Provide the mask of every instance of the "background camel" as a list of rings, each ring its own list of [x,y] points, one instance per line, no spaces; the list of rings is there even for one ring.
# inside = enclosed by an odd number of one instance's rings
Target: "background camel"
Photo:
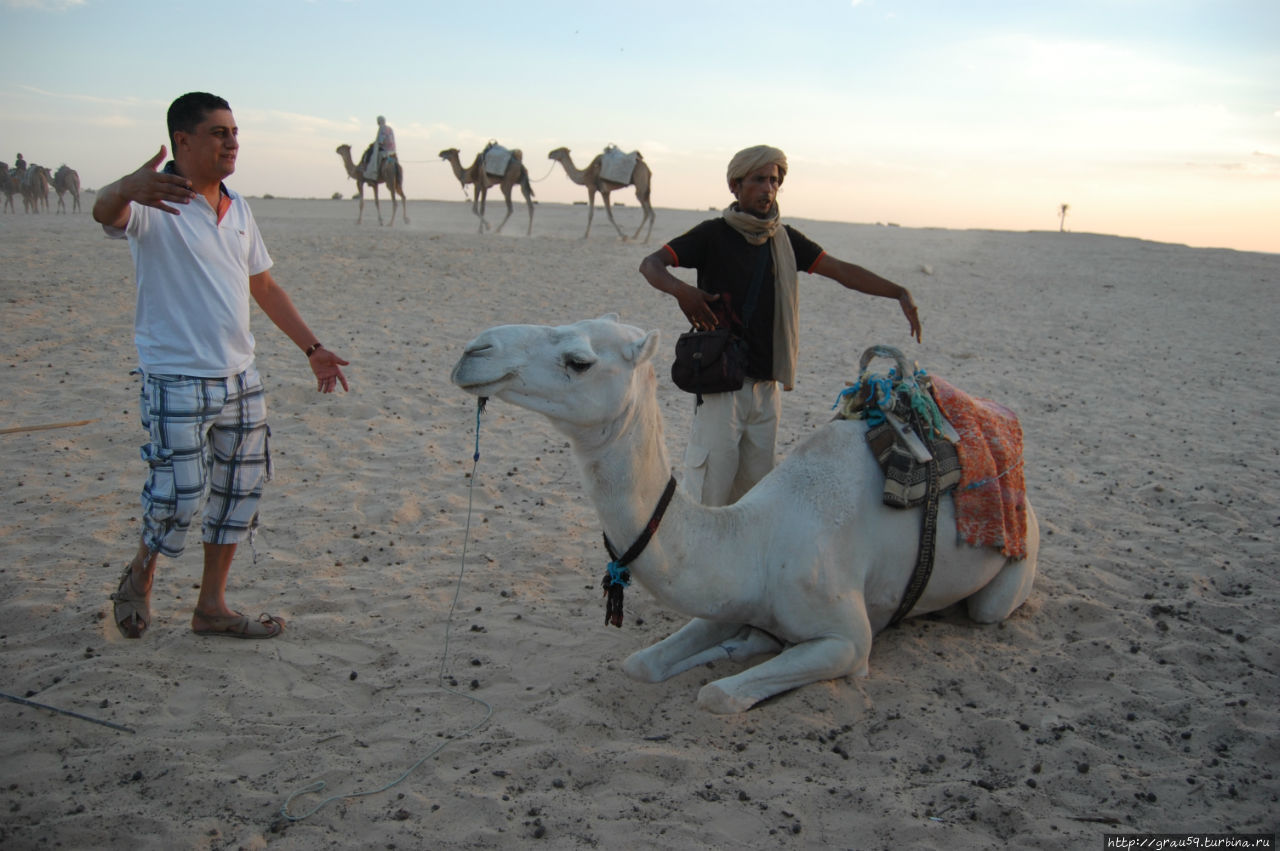
[[[49,203],[48,199],[49,187],[52,182],[52,176],[48,168],[29,163],[22,177],[21,190],[24,201],[24,211],[39,213],[42,205],[45,212],[49,211]]]
[[[80,180],[76,171],[63,164],[58,169],[53,176],[53,186],[58,198],[57,213],[67,213],[64,195],[69,192],[73,198],[72,212],[80,212]]]
[[[654,683],[709,662],[740,662],[764,652],[775,657],[702,687],[697,704],[716,714],[741,712],[769,696],[820,680],[867,673],[872,636],[891,621],[913,573],[921,525],[921,509],[899,510],[883,505],[884,477],[866,442],[866,420],[834,419],[815,432],[737,503],[723,508],[702,507],[680,488],[673,490],[652,361],[659,338],[608,316],[559,327],[515,325],[493,327],[468,343],[450,378],[476,397],[495,397],[546,416],[569,440],[608,541],[622,553],[647,529],[654,534],[629,566],[632,576],[662,603],[694,619],[665,640],[629,656],[622,668],[633,678]],[[956,535],[954,500],[940,500],[933,575],[909,614],[924,614],[966,600],[969,617],[984,624],[1003,620],[1028,598],[1035,575],[1040,531],[1028,502],[1026,558],[1009,560],[996,549],[967,546]],[[654,506],[671,500],[663,516]]]
[[[481,232],[488,227],[484,214],[488,188],[499,183],[506,205],[506,215],[494,232],[499,234],[513,212],[512,189],[518,182],[528,207],[529,217],[527,235],[531,235],[534,212],[533,192],[526,169],[523,164],[521,150],[513,150],[505,172],[501,177],[496,177],[485,172],[483,165],[483,153],[479,154],[471,165],[465,169],[461,166],[458,149],[451,148],[440,151],[439,156],[449,162],[465,193],[468,183],[475,186],[473,197],[473,213],[480,218],[479,228]]]
[[[620,238],[627,239],[613,217],[610,200],[610,192],[634,184],[637,199],[643,208],[643,216],[639,226],[630,239],[635,239],[648,221],[649,228],[644,241],[648,243],[655,217],[650,201],[651,171],[639,153],[629,184],[618,183],[601,179],[603,154],[598,154],[584,171],[577,169],[572,162],[568,148],[561,147],[549,152],[548,157],[562,164],[570,179],[587,188],[589,200],[589,214],[584,240],[589,234],[594,213],[594,201],[597,191],[601,194],[608,218],[617,231]]]
[[[403,189],[403,169],[397,160],[387,159],[381,164],[377,180],[370,180],[365,176],[364,171],[353,162],[351,154],[351,146],[347,144],[337,146],[336,151],[342,159],[349,177],[356,181],[359,195],[359,210],[357,224],[362,223],[364,204],[364,187],[367,182],[372,187],[379,224],[383,225],[378,194],[378,184],[383,183],[387,184],[393,205],[390,223],[393,227],[396,213],[396,197],[398,193],[403,204],[402,217],[404,223],[408,225],[407,210],[407,202]]]
[[[6,212],[10,211],[17,212],[12,197],[22,191],[15,171],[11,170],[7,163],[0,162],[0,191],[5,197],[3,208]]]

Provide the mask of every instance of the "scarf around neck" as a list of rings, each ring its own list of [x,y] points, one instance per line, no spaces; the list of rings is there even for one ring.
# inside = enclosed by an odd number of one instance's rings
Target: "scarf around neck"
[[[793,390],[798,349],[798,323],[797,314],[798,296],[796,260],[786,229],[781,225],[778,207],[775,203],[768,218],[762,219],[739,210],[736,202],[723,211],[724,220],[749,243],[758,246],[770,241],[774,272],[774,303],[772,379],[781,383],[786,391]]]

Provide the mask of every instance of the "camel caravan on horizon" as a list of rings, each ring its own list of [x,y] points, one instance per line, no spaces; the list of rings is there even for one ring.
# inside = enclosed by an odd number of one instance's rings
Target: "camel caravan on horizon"
[[[549,151],[548,158],[560,163],[572,182],[586,187],[588,195],[588,219],[584,239],[589,237],[597,192],[601,195],[607,216],[622,240],[634,241],[647,224],[644,242],[649,241],[655,218],[650,199],[651,172],[640,151],[625,153],[610,143],[583,171],[574,165],[567,146]],[[449,163],[466,197],[468,186],[473,186],[472,211],[479,220],[478,230],[482,233],[491,227],[484,216],[489,188],[500,187],[506,206],[506,215],[493,231],[499,233],[513,214],[512,191],[518,185],[529,209],[526,235],[531,235],[534,215],[533,191],[521,149],[508,149],[492,139],[467,167],[463,167],[459,148],[447,148],[439,152],[440,159]],[[403,167],[396,161],[389,159],[380,164],[375,178],[369,178],[366,168],[372,144],[358,164],[353,160],[350,145],[342,144],[336,148],[349,177],[357,182],[359,206],[357,224],[362,223],[366,183],[372,188],[379,224],[383,224],[378,192],[380,183],[388,187],[393,205],[390,223],[394,225],[398,195],[402,204],[407,208],[403,187]],[[632,185],[644,213],[635,233],[627,237],[614,218],[609,194]],[[402,211],[402,220],[408,224],[407,213]]]
[[[25,213],[49,212],[49,191],[52,186],[57,195],[56,213],[68,213],[64,195],[70,193],[72,200],[71,212],[80,212],[80,180],[77,172],[63,163],[54,173],[49,168],[32,163],[28,165],[20,152],[13,167],[0,161],[0,191],[4,196],[4,212],[16,212],[14,195],[21,195]]]

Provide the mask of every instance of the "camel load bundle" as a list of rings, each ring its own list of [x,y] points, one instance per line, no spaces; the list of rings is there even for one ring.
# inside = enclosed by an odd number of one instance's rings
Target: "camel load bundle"
[[[600,176],[603,180],[625,186],[631,183],[636,164],[640,157],[638,151],[624,153],[614,145],[610,144],[603,150]]]
[[[500,145],[494,141],[490,141],[483,152],[483,166],[486,174],[501,179],[506,173],[511,161],[513,154],[511,150]]]

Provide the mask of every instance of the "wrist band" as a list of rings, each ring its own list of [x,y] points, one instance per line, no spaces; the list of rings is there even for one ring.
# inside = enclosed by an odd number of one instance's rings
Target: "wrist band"
[[[319,349],[323,348],[322,343],[316,342],[305,350],[305,354],[308,359]]]

